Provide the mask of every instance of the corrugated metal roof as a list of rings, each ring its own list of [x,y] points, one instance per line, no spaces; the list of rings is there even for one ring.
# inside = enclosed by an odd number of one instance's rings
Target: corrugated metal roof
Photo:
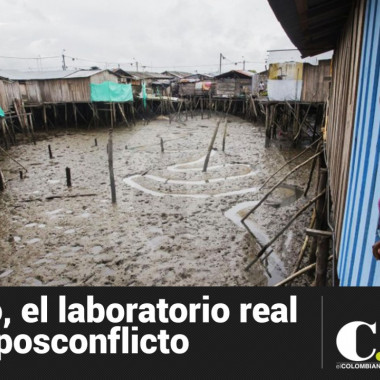
[[[314,65],[318,65],[319,60],[327,60],[332,59],[333,51],[326,52],[312,57],[302,58],[300,50],[294,49],[287,49],[281,50],[268,50],[268,54],[267,63],[270,64],[274,63],[297,62],[308,63]]]
[[[13,70],[0,70],[0,77],[2,77],[11,80],[35,80],[54,79],[58,79],[63,78],[72,73],[75,72],[74,70],[70,71],[51,71],[41,72],[33,71],[25,72]]]
[[[66,78],[86,78],[94,75],[104,71],[109,71],[107,70],[80,70],[72,73],[65,77]],[[111,73],[115,75],[117,74]]]
[[[139,80],[146,79],[172,79],[173,77],[159,73],[151,72],[145,72],[132,71],[123,69],[127,74],[131,75],[137,79]]]
[[[19,81],[30,80],[47,80],[69,78],[84,78],[89,77],[103,71],[109,71],[107,70],[70,70],[62,71],[64,70],[56,71],[33,71],[25,72],[13,70],[0,70],[0,77],[5,78],[11,80]]]
[[[167,75],[178,78],[183,78],[188,76],[192,74],[192,73],[187,72],[175,71],[166,71],[161,74]]]
[[[251,78],[254,74],[254,73],[248,71],[240,70],[231,70],[231,71],[215,76],[215,78],[225,78],[237,76],[240,77],[247,77]]]

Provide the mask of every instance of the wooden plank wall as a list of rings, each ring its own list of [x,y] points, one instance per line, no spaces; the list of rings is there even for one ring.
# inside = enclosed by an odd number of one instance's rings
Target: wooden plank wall
[[[338,253],[339,249],[346,198],[352,142],[352,137],[356,103],[359,69],[361,53],[363,26],[365,11],[365,1],[357,0],[354,5],[338,44],[333,57],[333,74],[327,121],[327,129],[326,148],[334,216],[336,239],[336,247]]]
[[[319,65],[315,66],[310,64],[305,63],[303,70],[303,84],[301,97],[301,101],[308,102],[324,102],[327,100],[329,93],[331,78],[331,60],[323,60],[319,61]]]
[[[4,101],[6,104],[6,106],[8,112],[13,104],[14,99],[18,99],[21,100],[22,98],[20,88],[20,86],[18,82],[7,81],[3,81],[3,83],[5,91]]]
[[[4,110],[2,111],[8,112],[9,108],[9,105],[8,100],[6,94],[4,81],[0,80],[0,107]]]
[[[179,95],[182,96],[194,96],[195,94],[195,82],[191,82],[187,83],[180,83],[179,86]]]
[[[248,92],[250,93],[251,83],[252,83],[251,79],[242,79],[226,78],[218,79],[215,86],[215,96],[225,96],[230,97],[239,96],[244,94]]]

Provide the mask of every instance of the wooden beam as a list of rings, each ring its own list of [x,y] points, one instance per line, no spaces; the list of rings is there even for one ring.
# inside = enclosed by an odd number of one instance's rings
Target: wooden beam
[[[307,228],[305,231],[307,236],[318,237],[332,238],[333,234],[331,231],[325,231],[314,229]]]

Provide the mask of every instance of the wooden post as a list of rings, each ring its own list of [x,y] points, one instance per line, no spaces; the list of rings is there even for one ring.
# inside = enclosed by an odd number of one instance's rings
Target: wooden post
[[[226,120],[224,129],[223,138],[222,147],[222,151],[225,152],[225,144],[227,132],[227,120]]]
[[[57,126],[57,110],[56,105],[53,105],[53,109],[54,115],[55,126]]]
[[[67,187],[71,187],[72,186],[71,177],[71,171],[69,167],[66,167],[66,177]]]
[[[19,171],[19,175],[21,180],[23,179],[23,171]]]
[[[202,172],[207,172],[207,169],[211,152],[212,149],[216,138],[220,123],[220,121],[218,121],[213,135],[210,143],[204,164]]]
[[[68,124],[68,120],[67,107],[67,103],[64,104],[65,121],[65,125],[67,128]]]
[[[31,112],[28,116],[29,116],[29,121],[30,129],[32,140],[35,146],[36,144],[34,133],[33,116]]]
[[[51,145],[48,145],[49,157],[51,159],[53,159],[54,158],[52,152]]]
[[[110,112],[111,126],[112,130],[114,126],[114,119],[113,110],[113,106],[111,102],[110,104]],[[112,135],[111,137],[111,142],[112,140]]]
[[[0,168],[0,192],[3,192],[6,188],[6,183],[2,172]]]
[[[209,91],[209,99],[208,106],[209,104],[208,111],[208,117],[210,120],[211,116],[212,100],[211,97],[211,88]]]
[[[108,150],[108,157],[109,171],[110,179],[111,193],[112,203],[116,203],[116,192],[114,175],[113,160],[113,142],[112,138],[113,132],[113,128],[110,128],[109,131]],[[112,123],[113,125],[113,120]]]
[[[270,105],[266,104],[265,109],[265,128],[266,132],[265,143],[265,148],[268,148],[270,144],[269,140],[270,138],[270,130],[269,113],[269,106]]]
[[[316,219],[314,227],[315,229],[322,230],[326,229],[326,220],[324,217],[324,210],[325,202],[326,198],[325,197],[316,203]],[[317,193],[321,190],[326,188],[327,178],[327,174],[326,169],[321,167],[324,158],[319,158],[319,165],[320,166],[319,173],[319,177]],[[309,260],[310,263],[314,263],[317,259],[318,238],[314,237],[311,246]]]
[[[96,137],[94,141],[95,141],[95,146],[99,146],[98,145]]]
[[[5,148],[8,149],[9,149],[9,143],[8,136],[5,125],[5,120],[6,119],[2,118],[1,119],[2,132],[5,144]]]
[[[121,103],[118,103],[118,106],[121,114],[126,124],[126,126],[129,126],[129,124],[124,111],[123,107],[122,107]]]
[[[201,108],[201,119],[203,119],[203,99],[201,96],[200,100]]]
[[[190,115],[193,120],[193,99],[191,95],[190,97]]]
[[[160,138],[161,152],[162,153],[164,153],[164,143],[162,137]]]
[[[73,111],[74,115],[75,124],[76,128],[78,126],[77,119],[77,111],[75,103],[72,103],[73,107]]]
[[[46,106],[47,105],[43,104],[43,118],[44,126],[47,131],[48,128],[47,119]]]
[[[317,247],[316,254],[316,261],[315,284],[317,286],[326,286],[326,279],[327,265],[329,250],[329,244],[330,240],[329,237],[324,237],[320,236],[315,238]],[[327,230],[327,211],[326,196],[324,196],[318,200],[316,204],[316,223],[315,230]],[[320,179],[318,191],[322,189],[326,189],[327,179],[327,169],[321,167]]]
[[[133,103],[130,104],[132,116],[134,125],[136,125],[135,112],[135,111]]]

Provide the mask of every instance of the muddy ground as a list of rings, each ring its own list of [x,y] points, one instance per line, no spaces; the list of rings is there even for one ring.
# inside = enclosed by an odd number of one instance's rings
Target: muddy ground
[[[249,224],[259,241],[252,241],[240,222],[241,217],[256,203],[271,186],[259,191],[260,184],[296,152],[282,150],[274,146],[264,150],[264,134],[261,127],[234,117],[229,118],[225,153],[221,152],[224,123],[220,128],[206,175],[202,171],[203,162],[217,119],[202,119],[198,116],[183,123],[155,120],[146,125],[142,122],[133,127],[119,127],[114,130],[114,162],[117,196],[117,205],[111,203],[106,145],[108,137],[108,130],[79,130],[71,129],[53,132],[35,145],[25,144],[14,147],[8,152],[28,169],[25,179],[19,180],[19,166],[4,155],[0,165],[8,182],[7,189],[0,197],[0,285],[51,286],[81,285],[92,286],[236,286],[273,285],[291,273],[304,238],[304,229],[309,223],[311,211],[305,213],[275,244],[266,264],[258,263],[245,273],[244,268],[265,242],[272,238],[299,208],[315,194],[313,188],[306,200],[301,194],[308,178],[308,167],[289,178],[284,186],[249,218]],[[66,186],[65,167],[71,167],[73,185],[69,190]],[[54,159],[48,159],[48,143],[52,148]],[[309,280],[306,275],[296,283],[306,285]],[[160,148],[160,137],[164,140],[164,154]],[[81,197],[66,197],[87,194],[94,194]],[[52,196],[62,197],[48,200]],[[93,143],[96,137],[98,146]]]

